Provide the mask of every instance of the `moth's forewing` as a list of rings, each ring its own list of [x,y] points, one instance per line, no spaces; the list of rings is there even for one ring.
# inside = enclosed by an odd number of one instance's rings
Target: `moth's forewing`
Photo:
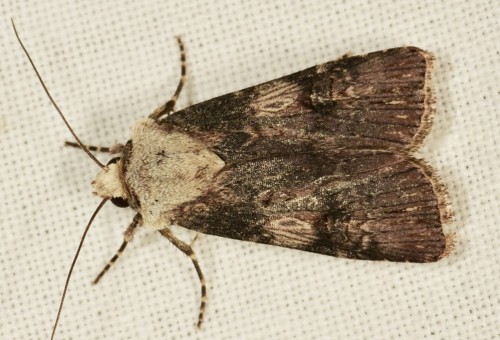
[[[427,52],[413,47],[403,47],[343,59],[313,67],[285,77],[209,100],[170,115],[159,123],[166,133],[179,132],[199,141],[223,160],[225,165],[202,194],[195,199],[178,205],[172,212],[174,222],[189,229],[220,236],[293,248],[341,257],[378,260],[429,262],[438,260],[447,246],[442,226],[447,216],[443,189],[438,185],[429,167],[410,156],[409,152],[418,146],[429,130],[432,111],[432,101],[429,83],[432,59]]]

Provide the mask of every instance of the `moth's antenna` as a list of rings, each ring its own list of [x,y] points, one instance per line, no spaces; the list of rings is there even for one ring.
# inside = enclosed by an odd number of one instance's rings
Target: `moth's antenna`
[[[99,167],[104,168],[105,166],[95,158],[95,157],[85,146],[80,140],[67,121],[64,115],[49,92],[36,67],[28,52],[20,38],[15,25],[13,19],[11,18],[12,25],[17,39],[26,55],[38,78],[44,90],[52,103],[63,120],[65,124],[75,139],[82,150],[87,153],[87,154]]]
[[[109,198],[104,198],[98,206],[91,217],[86,227],[82,236],[78,247],[67,276],[64,288],[59,307],[57,315],[52,332],[51,336],[51,340],[53,340],[55,335],[56,330],[61,313],[66,294],[70,279],[73,270],[83,244],[84,240],[89,229],[95,217],[99,211]]]

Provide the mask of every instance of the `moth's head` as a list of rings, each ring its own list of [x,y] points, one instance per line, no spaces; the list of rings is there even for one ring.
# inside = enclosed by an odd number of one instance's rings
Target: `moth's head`
[[[122,178],[122,162],[120,157],[116,157],[111,159],[106,166],[102,168],[95,178],[91,183],[94,189],[94,193],[104,198],[110,198],[112,203],[119,207],[128,207],[127,194]]]

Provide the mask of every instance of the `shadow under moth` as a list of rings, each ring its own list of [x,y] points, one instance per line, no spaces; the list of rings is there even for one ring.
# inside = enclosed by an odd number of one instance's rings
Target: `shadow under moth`
[[[99,208],[108,200],[122,207],[128,206],[137,212],[126,232],[120,249],[94,281],[95,284],[116,260],[139,227],[144,226],[155,229],[191,259],[201,282],[201,301],[198,328],[202,322],[206,298],[205,280],[192,247],[175,236],[169,227],[174,224],[205,234],[296,249],[320,254],[353,259],[424,263],[437,261],[448,254],[453,246],[451,238],[444,235],[442,227],[450,218],[445,189],[429,165],[412,155],[418,148],[429,131],[434,111],[430,80],[433,59],[430,53],[415,47],[399,47],[358,56],[349,56],[175,111],[175,104],[185,80],[185,55],[182,41],[178,37],[182,66],[181,79],[171,100],[134,125],[131,138],[125,144],[106,148],[85,146],[67,124],[78,143],[66,143],[81,148],[102,168],[92,183],[95,193],[103,199],[87,226],[69,272],[52,336],[55,331],[72,270],[87,231]],[[90,152],[100,150],[119,155],[105,165],[101,164]],[[17,36],[45,90],[61,116],[65,119],[43,83],[16,31]]]

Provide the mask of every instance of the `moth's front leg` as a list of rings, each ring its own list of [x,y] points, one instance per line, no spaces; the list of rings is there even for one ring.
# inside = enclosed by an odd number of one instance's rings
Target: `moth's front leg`
[[[116,261],[124,251],[128,243],[132,240],[135,233],[138,228],[143,223],[141,215],[139,213],[134,216],[133,220],[127,229],[124,234],[124,240],[120,247],[116,253],[109,261],[106,265],[92,282],[92,284],[97,284],[104,275]]]
[[[181,76],[176,90],[170,100],[163,105],[158,108],[152,113],[150,114],[149,118],[156,120],[160,119],[163,115],[171,113],[175,111],[175,106],[178,98],[182,90],[184,84],[187,78],[186,65],[186,54],[183,42],[180,36],[176,37],[179,47],[181,56],[180,61],[181,59]]]
[[[201,284],[201,300],[198,320],[197,327],[200,328],[203,320],[207,296],[206,295],[206,284],[204,276],[202,272],[197,258],[191,246],[194,242],[196,238],[192,241],[191,245],[189,245],[182,241],[172,234],[169,228],[164,228],[166,229],[159,230],[160,234],[167,238],[170,242],[185,254],[190,257],[197,273]]]
[[[108,147],[89,145],[84,145],[87,149],[91,151],[108,153],[112,154],[116,154],[121,153],[124,147],[124,145],[120,144],[115,144],[114,146]],[[66,141],[65,142],[65,146],[73,147],[77,148],[81,148],[79,144],[74,142]]]

